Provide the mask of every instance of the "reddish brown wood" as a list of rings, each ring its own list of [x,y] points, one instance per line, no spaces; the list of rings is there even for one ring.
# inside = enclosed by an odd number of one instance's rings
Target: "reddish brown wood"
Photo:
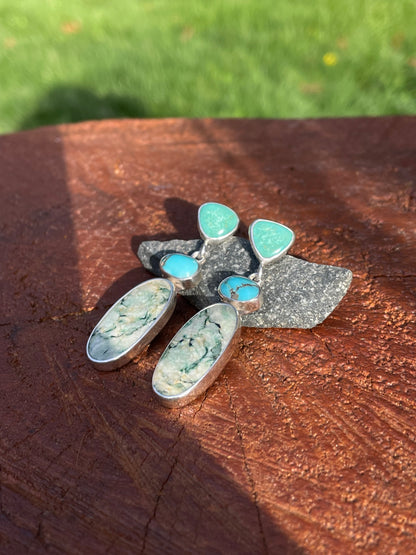
[[[7,553],[42,552],[100,553],[350,553],[354,552],[411,553],[415,545],[416,422],[415,313],[415,230],[416,118],[394,118],[302,121],[187,120],[111,121],[46,128],[0,138],[2,259],[1,396],[1,550]],[[133,285],[149,277],[134,254],[141,239],[196,238],[196,209],[208,199],[223,202],[238,210],[245,231],[251,221],[260,217],[278,220],[294,229],[298,238],[291,252],[314,262],[346,266],[354,271],[353,287],[336,311],[315,330],[243,330],[239,349],[221,377],[202,399],[177,412],[162,408],[151,396],[151,374],[160,354],[176,329],[195,311],[183,299],[169,325],[138,360],[111,374],[98,373],[87,363],[84,351],[88,334],[108,306]]]

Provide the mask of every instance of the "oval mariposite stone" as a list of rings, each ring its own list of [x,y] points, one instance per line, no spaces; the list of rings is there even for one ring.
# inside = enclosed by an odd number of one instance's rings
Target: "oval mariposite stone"
[[[165,317],[169,317],[176,300],[172,283],[168,279],[156,278],[142,283],[131,290],[115,303],[102,318],[93,331],[87,343],[87,354],[90,359],[98,368],[105,369],[116,368],[140,352],[136,347],[142,348],[148,344],[157,332],[153,333],[158,323]]]
[[[267,220],[256,220],[250,227],[250,241],[257,257],[262,261],[269,261],[276,259],[285,254],[293,243],[295,238],[294,232],[289,228],[279,223]]]
[[[215,379],[232,354],[233,339],[239,329],[239,317],[235,308],[228,304],[218,303],[202,310],[190,319],[178,332],[167,347],[157,365],[152,380],[153,390],[163,403],[169,406],[183,406],[205,390]]]
[[[233,234],[236,230],[239,223],[239,219],[236,213],[230,208],[219,203],[210,202],[204,204],[199,208],[198,217],[199,228],[203,237],[207,239],[221,239]]]

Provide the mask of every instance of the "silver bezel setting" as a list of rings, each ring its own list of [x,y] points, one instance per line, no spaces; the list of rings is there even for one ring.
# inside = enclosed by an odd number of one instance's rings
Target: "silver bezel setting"
[[[101,371],[109,371],[118,369],[135,357],[154,339],[167,323],[171,316],[175,308],[177,298],[174,286],[170,280],[162,278],[155,278],[141,283],[135,286],[116,301],[106,312],[96,325],[91,333],[87,342],[86,349],[87,358],[93,364],[95,368]],[[168,283],[170,288],[170,294],[164,309],[158,317],[153,323],[148,331],[142,336],[128,349],[116,357],[102,361],[94,358],[89,353],[89,347],[90,341],[94,333],[111,310],[127,295],[137,288],[146,283],[163,280]]]
[[[215,202],[211,201],[203,204],[199,207],[198,212],[198,228],[200,235],[204,242],[215,243],[219,243],[225,240],[234,235],[238,228],[240,222],[237,214],[234,210],[227,206],[220,203]],[[201,227],[200,218],[201,211],[205,206],[211,204],[215,204],[219,205],[224,206],[230,210],[235,214],[237,218],[237,222],[234,228],[230,232],[223,236],[219,238],[214,238],[206,235],[203,231]]]
[[[178,278],[166,271],[163,267],[164,262],[173,254],[183,254],[183,256],[187,256],[191,257],[182,253],[171,253],[162,257],[160,261],[160,268],[162,275],[170,281],[171,281],[174,286],[176,291],[180,293],[186,290],[191,289],[197,286],[201,281],[202,277],[201,266],[199,261],[195,257],[194,259],[198,263],[198,267],[196,272],[191,276],[187,278],[183,279]]]
[[[155,395],[162,405],[168,408],[179,408],[185,406],[202,394],[211,386],[218,377],[232,356],[235,348],[239,341],[241,333],[240,320],[240,316],[237,310],[233,307],[236,312],[236,325],[232,336],[221,354],[207,372],[191,387],[187,390],[177,395],[167,396],[158,392],[154,385],[154,381],[152,377],[152,389]],[[215,303],[212,307],[223,303]],[[174,341],[176,336],[170,341]],[[182,328],[177,333],[179,334]]]
[[[232,276],[228,276],[228,277],[221,281],[218,287],[218,293],[220,297],[223,302],[231,305],[241,314],[248,314],[256,311],[260,309],[262,305],[263,299],[263,295],[262,290],[259,284],[252,280],[255,285],[259,288],[259,294],[253,299],[246,301],[231,298],[221,292],[221,288],[222,284]],[[235,276],[238,277],[245,277],[243,276]]]
[[[261,265],[265,265],[276,261],[285,255],[289,250],[293,244],[295,240],[295,234],[292,229],[279,222],[263,219],[258,219],[250,224],[249,229],[249,240],[252,248],[255,254]],[[259,222],[265,222],[275,224],[277,224],[291,232],[292,236],[292,239],[288,245],[283,251],[272,257],[265,258],[260,254],[255,245],[253,237],[253,232],[254,226]]]

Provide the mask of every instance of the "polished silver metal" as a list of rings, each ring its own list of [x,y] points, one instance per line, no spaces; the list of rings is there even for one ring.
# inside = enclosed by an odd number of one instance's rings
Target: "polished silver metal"
[[[263,264],[264,263],[260,262],[257,272],[253,273],[249,275],[249,279],[253,280],[254,281],[258,284],[261,285],[263,276],[263,271],[264,269]]]
[[[155,278],[141,283],[133,288],[116,301],[112,306],[103,316],[94,328],[89,337],[86,348],[87,357],[91,361],[95,368],[101,371],[109,371],[118,369],[140,353],[156,336],[166,324],[170,318],[175,308],[177,298],[174,286],[170,280],[161,278]],[[128,295],[135,289],[153,281],[163,281],[170,286],[170,294],[164,308],[144,335],[140,337],[131,347],[115,357],[104,360],[95,359],[89,352],[89,347],[91,339],[97,329],[113,309]]]
[[[165,270],[163,266],[165,261],[170,255],[169,253],[161,258],[160,263],[160,268],[162,275],[172,282],[174,284],[176,292],[180,293],[186,290],[191,289],[195,287],[200,283],[202,278],[201,267],[201,263],[197,258],[196,260],[198,263],[198,268],[196,272],[191,276],[187,278],[183,279],[178,278],[174,276]]]
[[[260,309],[262,305],[263,301],[263,293],[260,287],[259,294],[256,298],[246,301],[231,298],[225,295],[221,291],[221,286],[224,281],[230,278],[225,278],[218,287],[218,293],[220,297],[223,302],[231,305],[237,310],[239,314],[248,314],[256,311]],[[252,279],[251,277],[248,279]]]
[[[190,255],[197,260],[201,265],[205,263],[206,259],[206,252],[209,245],[209,240],[208,239],[204,240],[199,250],[195,251]]]
[[[232,356],[235,349],[239,341],[241,333],[241,324],[240,315],[236,309],[236,325],[233,334],[225,348],[215,362],[203,376],[191,387],[186,391],[176,395],[168,396],[164,395],[157,391],[152,382],[152,388],[155,395],[161,403],[163,405],[168,408],[179,408],[185,406],[204,393],[214,382],[218,377]],[[172,340],[174,342],[175,336]]]

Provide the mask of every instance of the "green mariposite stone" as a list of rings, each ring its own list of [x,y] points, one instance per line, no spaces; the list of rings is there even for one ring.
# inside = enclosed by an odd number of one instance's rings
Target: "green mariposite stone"
[[[116,359],[134,347],[149,331],[166,310],[174,297],[173,286],[169,280],[161,278],[156,278],[140,284],[131,290],[110,308],[94,329],[87,344],[87,353],[92,360],[102,363]]]
[[[218,203],[211,202],[203,204],[199,209],[198,218],[200,230],[204,238],[211,239],[220,239],[233,234],[236,230],[239,223],[239,219],[236,213],[231,208]]]
[[[270,260],[275,259],[287,252],[294,240],[295,236],[293,231],[285,226],[276,222],[265,220],[256,220],[251,227],[250,234],[252,245],[260,260]]]
[[[153,377],[153,388],[157,394],[167,397],[174,397],[185,393],[206,376],[214,365],[224,352],[239,326],[237,311],[231,305],[219,303],[203,309],[190,319],[178,332],[167,347],[157,365]]]

